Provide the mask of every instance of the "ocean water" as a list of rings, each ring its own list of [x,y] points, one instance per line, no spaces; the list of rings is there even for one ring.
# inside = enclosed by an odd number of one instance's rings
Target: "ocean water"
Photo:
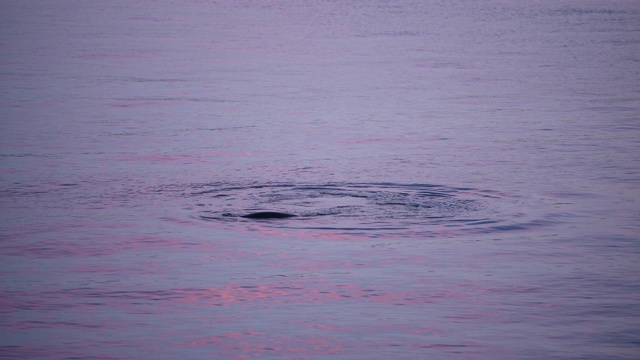
[[[0,7],[0,359],[640,359],[640,2],[631,0],[429,1],[95,1],[1,1]],[[249,219],[241,215],[274,210],[298,216],[282,219]]]

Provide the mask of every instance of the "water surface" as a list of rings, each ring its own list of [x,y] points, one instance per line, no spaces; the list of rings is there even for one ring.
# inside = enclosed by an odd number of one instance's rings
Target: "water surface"
[[[0,210],[0,358],[53,358],[388,359],[635,359],[640,357],[639,209],[640,81],[640,6],[635,1],[353,1],[83,2],[42,0],[32,2],[4,1],[0,6]],[[299,215],[288,219],[257,220],[238,217],[255,211],[281,211]]]

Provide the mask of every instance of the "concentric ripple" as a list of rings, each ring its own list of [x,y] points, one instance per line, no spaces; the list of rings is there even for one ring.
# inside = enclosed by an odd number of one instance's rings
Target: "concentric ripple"
[[[188,195],[197,199],[195,216],[201,220],[221,223],[230,226],[256,226],[274,228],[356,231],[361,232],[396,232],[425,235],[448,235],[472,232],[486,232],[523,229],[529,226],[544,224],[545,220],[535,219],[519,211],[522,206],[521,201],[514,197],[495,191],[422,184],[366,183],[290,184],[271,183],[267,184],[249,184],[243,187],[216,183],[194,185]],[[240,216],[260,211],[274,211],[297,215],[286,219],[247,219]]]

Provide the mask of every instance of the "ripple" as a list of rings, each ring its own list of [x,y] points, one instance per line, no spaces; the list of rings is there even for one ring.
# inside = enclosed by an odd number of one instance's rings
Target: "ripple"
[[[226,227],[315,230],[320,231],[336,231],[367,236],[410,235],[443,236],[455,236],[471,233],[487,233],[520,230],[547,225],[558,214],[550,214],[541,218],[522,211],[527,208],[534,209],[527,204],[529,200],[503,192],[470,188],[459,188],[427,184],[362,183],[297,184],[287,183],[275,183],[238,185],[213,183],[192,185],[183,195],[196,200],[194,218],[220,224]],[[274,211],[298,215],[287,219],[248,219],[240,216],[259,211]]]

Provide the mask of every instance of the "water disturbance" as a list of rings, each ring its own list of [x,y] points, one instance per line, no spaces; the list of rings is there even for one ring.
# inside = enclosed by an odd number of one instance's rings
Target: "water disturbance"
[[[226,228],[243,227],[252,220],[262,220],[261,226],[280,228],[346,231],[357,231],[363,235],[378,236],[380,231],[397,235],[410,235],[449,236],[457,234],[515,229],[523,229],[530,226],[538,226],[560,220],[561,214],[547,214],[542,218],[523,219],[523,213],[516,212],[528,206],[532,208],[540,205],[526,199],[495,191],[422,184],[367,183],[336,184],[282,184],[278,183],[238,185],[216,183],[193,185],[184,195],[193,198],[197,218],[207,221],[226,223]],[[274,212],[294,216],[250,216],[263,212]]]
[[[72,0],[0,0],[0,359],[223,359],[398,360],[528,359],[637,360],[640,350],[640,2],[631,0],[352,0],[80,1]]]

